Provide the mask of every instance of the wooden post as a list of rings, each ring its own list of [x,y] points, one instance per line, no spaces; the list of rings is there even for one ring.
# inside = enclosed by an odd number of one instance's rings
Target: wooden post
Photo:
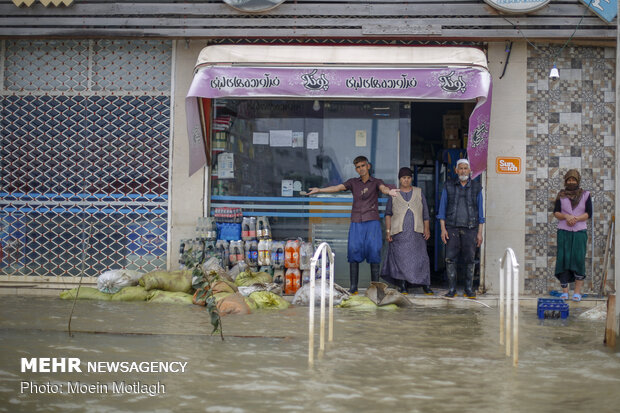
[[[616,318],[615,299],[615,295],[609,295],[607,302],[607,310],[606,323],[604,343],[607,347],[615,348],[616,342],[616,334],[615,330]]]

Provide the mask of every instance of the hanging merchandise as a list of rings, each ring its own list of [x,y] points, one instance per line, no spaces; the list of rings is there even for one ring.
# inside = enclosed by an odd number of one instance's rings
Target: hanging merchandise
[[[301,242],[299,238],[294,240],[287,240],[285,247],[285,261],[284,266],[287,268],[299,268],[300,248]]]
[[[301,274],[298,268],[290,268],[286,270],[285,281],[285,294],[291,295],[296,293],[300,287],[301,281]]]

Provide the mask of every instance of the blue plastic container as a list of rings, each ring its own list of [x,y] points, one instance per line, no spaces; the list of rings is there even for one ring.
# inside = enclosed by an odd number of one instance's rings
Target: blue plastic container
[[[565,319],[569,316],[569,305],[561,299],[538,298],[537,309],[537,314],[539,319],[552,318],[558,318]]]

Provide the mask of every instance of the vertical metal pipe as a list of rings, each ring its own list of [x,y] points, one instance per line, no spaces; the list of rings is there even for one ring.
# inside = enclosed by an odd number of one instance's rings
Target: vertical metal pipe
[[[505,301],[504,297],[505,289],[505,272],[504,268],[505,262],[505,254],[500,260],[500,270],[499,281],[500,285],[499,300],[500,322],[500,345],[504,345],[504,336],[505,314],[505,307],[504,309]]]
[[[506,284],[506,321],[506,356],[510,356],[511,342],[510,338],[511,326],[511,315],[510,306],[512,291],[511,279],[510,275],[512,275],[511,267],[507,259],[507,263]]]
[[[308,356],[308,361],[310,366],[314,365],[313,364],[314,358],[313,346],[314,348],[314,311],[315,305],[314,301],[315,287],[315,277],[316,259],[313,257],[311,261],[310,293],[309,312],[309,333]]]
[[[326,263],[327,253],[326,248],[322,248],[321,257],[321,290],[320,313],[320,335],[319,356],[321,356],[324,350],[325,346],[325,334],[324,330],[325,324],[325,289],[326,267]],[[314,300],[314,297],[311,298]]]
[[[514,290],[513,305],[513,332],[512,336],[513,344],[513,366],[517,367],[518,361],[518,315],[519,311],[518,308],[519,302],[518,298],[519,294],[519,289],[518,280],[519,274],[518,269],[518,265],[515,258],[513,262],[513,269],[512,267],[513,275],[513,286]]]
[[[334,305],[333,301],[334,297],[334,255],[330,250],[330,285],[329,290],[330,294],[329,299],[329,314],[328,337],[328,341],[333,341],[333,313]]]

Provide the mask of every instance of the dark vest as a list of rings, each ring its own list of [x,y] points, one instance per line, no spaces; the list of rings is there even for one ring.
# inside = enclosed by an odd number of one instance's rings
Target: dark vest
[[[446,210],[446,225],[450,227],[460,227],[475,228],[479,225],[477,197],[482,188],[480,182],[471,180],[463,187],[458,181],[451,181],[447,182],[445,187],[448,194]]]

